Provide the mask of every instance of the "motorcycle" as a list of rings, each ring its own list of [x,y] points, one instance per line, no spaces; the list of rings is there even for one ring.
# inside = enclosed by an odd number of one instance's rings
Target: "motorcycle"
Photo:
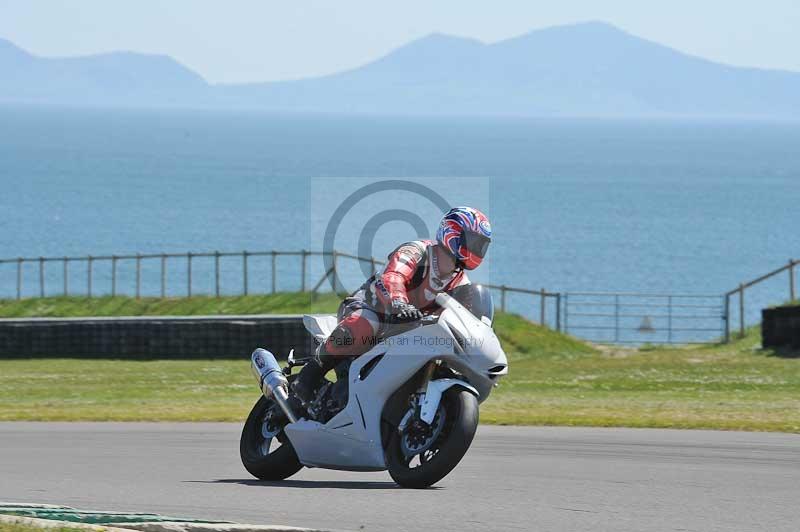
[[[290,351],[285,368],[281,368],[273,354],[263,348],[256,349],[251,356],[251,367],[262,393],[245,422],[240,439],[240,453],[243,465],[256,478],[273,481],[287,479],[305,466],[354,471],[388,471],[392,479],[403,488],[423,488],[434,484],[451,472],[469,449],[478,425],[480,403],[487,398],[500,377],[508,373],[507,358],[492,328],[494,310],[490,292],[486,287],[469,284],[435,296],[438,312],[408,324],[391,327],[369,351],[357,358],[341,362],[335,369],[336,381],[326,380],[310,404],[303,405],[291,391],[292,369],[305,363],[310,359],[296,359]],[[323,342],[337,324],[335,316],[304,316],[304,324],[318,342]]]

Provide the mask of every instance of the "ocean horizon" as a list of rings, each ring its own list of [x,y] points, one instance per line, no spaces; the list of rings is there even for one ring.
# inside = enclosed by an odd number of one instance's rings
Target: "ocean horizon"
[[[477,281],[556,291],[621,291],[720,294],[800,256],[800,123],[747,121],[464,118],[401,118],[382,116],[296,115],[249,112],[85,109],[0,106],[0,258],[131,253],[317,249],[326,220],[322,213],[341,200],[336,195],[370,182],[398,178],[429,185],[452,202],[472,201],[491,217],[495,238],[484,268],[474,274]],[[357,216],[379,208],[417,210],[414,198],[389,193],[366,208],[353,209],[339,229],[337,249],[352,253],[365,222]],[[376,230],[371,253],[381,258],[398,243],[418,237],[409,224],[393,221]],[[775,303],[782,279],[753,291],[753,303]],[[0,265],[0,297],[13,297],[15,272]],[[435,227],[436,210],[420,204],[418,211],[429,227]],[[48,291],[58,292],[60,275],[53,267],[47,272]],[[296,267],[289,263],[280,265],[282,279],[297,279]],[[266,266],[254,273],[256,283],[268,284]],[[76,269],[73,282],[77,290],[83,277]],[[146,292],[157,291],[149,273]],[[97,272],[100,290],[107,272]],[[24,295],[37,295],[32,282]]]

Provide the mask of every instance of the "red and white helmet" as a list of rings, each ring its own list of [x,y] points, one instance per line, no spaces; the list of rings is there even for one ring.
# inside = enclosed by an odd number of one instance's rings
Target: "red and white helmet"
[[[450,252],[461,267],[470,270],[477,268],[483,260],[491,241],[491,226],[487,217],[479,210],[469,207],[455,207],[446,213],[441,222],[436,235],[437,242]]]

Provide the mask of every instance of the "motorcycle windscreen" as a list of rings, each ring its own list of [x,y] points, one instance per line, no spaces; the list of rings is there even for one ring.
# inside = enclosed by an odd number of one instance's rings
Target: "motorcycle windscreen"
[[[490,290],[482,285],[470,284],[455,287],[449,294],[479,319],[486,317],[493,322],[494,310],[494,306]]]

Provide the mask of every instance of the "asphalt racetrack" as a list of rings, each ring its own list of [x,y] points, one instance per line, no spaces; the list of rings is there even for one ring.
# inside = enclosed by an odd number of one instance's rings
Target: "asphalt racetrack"
[[[800,531],[800,436],[787,434],[617,429],[502,427],[482,426],[469,453],[456,470],[433,490],[405,490],[395,487],[387,473],[354,473],[306,469],[284,483],[264,483],[251,479],[238,460],[239,425],[230,424],[0,423],[0,501],[61,504],[87,509],[161,513],[185,517],[219,519],[256,524],[276,524],[354,530],[704,531]]]

